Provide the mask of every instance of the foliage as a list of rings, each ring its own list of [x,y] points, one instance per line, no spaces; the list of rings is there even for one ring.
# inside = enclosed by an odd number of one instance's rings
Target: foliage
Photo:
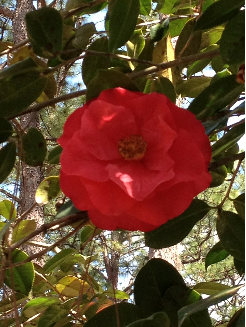
[[[242,184],[244,152],[239,150],[238,143],[244,133],[244,101],[243,84],[237,82],[237,73],[243,69],[245,41],[244,20],[244,2],[240,0],[207,0],[202,1],[150,0],[68,0],[63,7],[44,6],[25,15],[28,38],[19,44],[12,44],[11,10],[16,4],[9,1],[0,1],[0,54],[1,58],[0,85],[0,190],[4,197],[0,204],[1,278],[0,326],[86,326],[134,327],[145,326],[198,326],[202,321],[204,325],[243,326],[244,314],[241,297],[237,295],[244,273],[244,218],[245,196]],[[188,96],[188,108],[203,124],[211,141],[212,159],[209,169],[213,179],[210,188],[193,200],[189,208],[180,215],[157,229],[147,233],[120,231],[104,232],[92,225],[87,212],[78,210],[61,192],[59,186],[59,158],[61,149],[57,142],[67,116],[84,103],[96,97],[104,90],[118,86],[147,93],[156,92],[165,94],[173,102],[180,103]],[[46,223],[37,228],[34,220],[25,219],[27,213],[18,213],[18,184],[21,178],[21,162],[33,167],[43,167],[44,179],[36,192],[36,201],[45,208]],[[181,243],[183,263],[187,271],[181,274],[165,260],[157,259],[148,260],[145,245],[158,249]],[[38,234],[45,234],[46,243],[40,251],[29,256],[20,248]],[[40,128],[21,128],[20,120],[25,114],[38,112],[40,117]],[[105,13],[104,30],[85,20],[93,13]],[[125,277],[130,275],[132,284],[123,291],[117,289],[119,282],[118,277],[120,270]],[[73,80],[73,74],[78,74],[83,80],[83,88]],[[36,260],[45,254],[45,264],[41,267]],[[8,2],[10,11],[2,10]],[[227,311],[222,320],[219,314]],[[100,269],[103,261],[105,269]]]

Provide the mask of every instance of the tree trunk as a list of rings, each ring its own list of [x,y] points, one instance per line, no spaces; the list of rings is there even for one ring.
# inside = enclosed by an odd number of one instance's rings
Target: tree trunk
[[[182,263],[179,254],[178,249],[178,245],[175,245],[168,248],[158,249],[158,250],[151,248],[149,248],[149,259],[156,258],[160,258],[167,261],[173,265],[179,272],[182,270]]]

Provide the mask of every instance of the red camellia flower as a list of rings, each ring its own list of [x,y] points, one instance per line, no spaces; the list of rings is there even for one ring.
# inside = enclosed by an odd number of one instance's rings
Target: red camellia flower
[[[206,189],[210,185],[211,179],[208,169],[211,156],[210,144],[202,125],[191,112],[180,108],[174,104],[164,95],[156,93],[146,94],[135,92],[120,88],[104,90],[97,98],[90,101],[70,115],[65,123],[63,135],[58,140],[62,147],[60,184],[63,191],[73,202],[78,209],[87,210],[92,223],[99,228],[109,230],[121,229],[147,231],[155,229],[169,220],[179,215],[188,208],[194,196]]]

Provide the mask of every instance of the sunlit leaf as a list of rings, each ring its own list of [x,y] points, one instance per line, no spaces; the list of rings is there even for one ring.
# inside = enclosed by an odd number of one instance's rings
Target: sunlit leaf
[[[16,207],[15,209],[14,203],[9,200],[4,200],[0,202],[0,215],[1,215],[5,218],[9,220],[16,218]]]
[[[59,176],[50,176],[48,177],[47,177],[41,182],[36,191],[35,198],[36,202],[39,204],[47,204],[50,200],[54,198],[58,195],[60,191]]]
[[[205,267],[206,269],[211,265],[215,263],[217,263],[223,260],[228,257],[229,253],[224,249],[220,242],[218,242],[211,248],[207,255],[205,259]]]
[[[13,232],[12,239],[12,243],[18,242],[20,240],[24,238],[36,230],[36,223],[34,219],[28,219],[21,221],[14,227]]]

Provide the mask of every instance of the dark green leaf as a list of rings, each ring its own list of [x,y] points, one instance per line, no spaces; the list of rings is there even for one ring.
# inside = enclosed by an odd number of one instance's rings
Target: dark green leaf
[[[161,40],[162,38],[166,37],[167,34],[169,29],[169,17],[162,22],[155,25],[150,28],[150,32],[151,42],[157,42]]]
[[[49,7],[43,7],[43,8],[26,13],[26,26],[30,42],[31,42],[34,51],[37,55],[49,58],[55,57],[62,49],[62,19],[60,13],[56,9]]]
[[[46,146],[46,142],[41,132],[39,131],[35,128],[30,128],[27,133],[23,135],[21,142],[22,149],[21,147],[20,152],[21,159],[28,165],[33,166],[41,166],[46,156],[47,149]]]
[[[60,156],[62,151],[62,147],[59,145],[57,146],[51,150],[51,151],[48,156],[48,160],[49,164],[59,164],[60,162]]]
[[[88,101],[99,96],[99,95],[103,90],[117,87],[121,87],[132,91],[138,91],[137,87],[131,79],[124,74],[118,71],[114,70],[99,70],[97,76],[91,80],[91,81],[88,85],[86,95],[86,100]]]
[[[225,165],[222,166],[210,169],[210,173],[212,177],[212,179],[211,183],[209,187],[217,187],[221,185],[224,181],[227,176],[227,169]]]
[[[245,261],[237,260],[239,259],[234,258],[234,264],[235,268],[240,276],[244,275],[245,273]]]
[[[120,324],[120,327],[125,327],[129,325],[131,323],[140,319],[141,319],[140,311],[138,307],[137,306],[130,303],[119,303],[106,308],[98,313],[90,319],[84,324],[84,327],[118,327]]]
[[[0,183],[2,183],[8,176],[12,170],[14,166],[16,157],[16,147],[15,143],[11,142],[10,142],[0,149]]]
[[[46,273],[48,273],[55,269],[57,267],[65,260],[76,252],[74,249],[68,248],[69,249],[64,249],[60,252],[54,256],[46,262],[43,268]]]
[[[228,257],[229,253],[224,249],[221,243],[222,242],[219,242],[215,244],[208,253],[205,259],[205,267],[206,269],[211,265],[215,263],[217,263],[223,260]]]
[[[238,310],[233,316],[229,322],[227,326],[228,327],[245,327],[245,308],[242,308]]]
[[[139,0],[115,0],[112,10],[110,14],[109,27],[109,52],[113,52],[117,49],[125,44],[129,40],[135,29],[140,8]]]
[[[32,288],[33,283],[35,275],[34,271],[34,267],[32,262],[29,262],[16,267],[14,267],[11,269],[7,269],[5,274],[4,283],[13,290],[21,293],[25,295],[28,295]],[[24,261],[24,260],[28,259],[28,255],[24,252],[18,249],[16,249],[12,252],[11,256],[11,260],[12,264]]]
[[[103,9],[107,6],[107,1],[103,2],[93,6],[89,5],[94,0],[68,0],[66,3],[66,12],[69,12],[81,8],[81,11],[76,13],[78,14],[76,15],[88,14],[92,14],[102,10]]]
[[[237,198],[236,197],[233,201],[234,206],[240,217],[244,219],[245,221],[245,193],[240,194]]]
[[[240,8],[244,6],[244,0],[221,0],[215,2],[206,9],[203,14],[199,18],[195,27],[195,30],[199,30],[208,29],[222,24],[230,19],[239,12]]]
[[[173,9],[174,6],[177,1],[175,0],[166,0],[164,1],[158,1],[158,3],[157,10],[162,13],[167,14],[174,13],[172,12],[176,9]]]
[[[53,304],[45,310],[45,311],[41,316],[38,322],[38,327],[54,327],[54,324],[61,321],[62,319],[68,316],[68,310],[66,309],[61,308],[59,305],[55,304]],[[59,324],[60,326],[62,325],[60,324]]]
[[[97,75],[99,69],[106,69],[110,67],[110,59],[108,56],[96,55],[89,55],[89,54],[84,57],[82,65],[82,77],[85,84],[86,85],[88,85],[91,80]],[[106,54],[108,51],[108,41],[107,37],[101,37],[93,42],[89,47],[88,50],[91,51],[105,52]]]
[[[198,119],[203,119],[213,115],[223,109],[228,105],[237,99],[238,97],[244,89],[243,85],[236,82],[236,75],[232,75],[221,78],[210,85],[197,97],[193,100],[188,109],[197,116]]]
[[[58,195],[60,191],[59,176],[48,176],[41,182],[36,191],[35,198],[36,202],[41,205],[43,204],[47,204],[50,200],[54,198]]]
[[[183,95],[181,96],[186,97],[195,98],[196,97],[210,85],[211,79],[210,77],[206,77],[202,76],[203,77],[194,77],[185,81],[178,86],[177,89],[177,93]]]
[[[239,13],[232,19],[228,22],[222,35],[220,42],[220,50],[221,56],[225,63],[230,65],[234,64],[238,64],[240,65],[245,62],[245,11],[239,11]]]
[[[7,141],[10,136],[12,135],[13,131],[12,125],[5,119],[4,118],[0,118],[0,143]]]
[[[168,288],[172,286],[177,285],[185,286],[184,280],[177,270],[169,263],[161,259],[152,259],[140,270],[135,280],[134,287],[134,293],[135,301],[136,305],[140,307],[143,317],[147,317],[159,311],[163,311],[163,296],[165,292]]]
[[[158,312],[145,319],[141,319],[134,322],[127,326],[128,327],[170,327],[170,321],[166,313],[164,312]]]
[[[187,306],[180,309],[178,313],[179,319],[179,325],[177,326],[181,327],[181,326],[185,319],[191,315],[192,314],[200,311],[207,308],[212,305],[219,303],[229,298],[235,294],[241,287],[242,286],[237,286],[229,289],[230,290],[225,290],[220,292],[205,299],[203,299],[195,303],[193,303]]]
[[[149,15],[151,8],[152,4],[152,0],[140,0],[140,14],[145,16]]]
[[[44,89],[47,82],[47,77],[42,75],[41,76],[42,70],[30,57],[9,67],[3,70],[0,74],[0,117],[10,117],[19,113],[29,106],[33,102],[38,98]]]
[[[72,202],[73,201],[69,200],[60,207],[55,218],[58,219],[68,216],[80,211],[79,209],[75,208],[75,207]]]
[[[84,243],[87,242],[90,237],[93,237],[99,234],[101,231],[100,229],[96,229],[96,228],[89,225],[84,227],[81,230],[80,235],[80,239],[81,245],[82,247]]]
[[[244,124],[240,124],[233,127],[221,138],[215,143],[212,146],[212,156],[214,157],[216,156],[223,151],[224,151],[228,149],[238,142],[239,139],[244,135],[245,131],[245,124],[243,123]]]
[[[189,233],[195,224],[205,216],[209,212],[210,208],[206,203],[198,199],[194,199],[191,204],[189,208],[183,213],[179,216],[175,218],[168,221],[167,223],[152,231],[145,233],[145,241],[146,245],[152,248],[159,249],[165,247],[169,247],[178,243],[182,241]]]
[[[92,23],[88,23],[81,26],[77,29],[75,34],[75,38],[73,41],[73,45],[75,48],[84,49],[85,49],[88,44],[91,37],[97,32],[95,26],[95,24],[91,22]]]
[[[238,215],[233,212],[227,211],[220,211],[219,214],[216,225],[217,232],[220,239],[222,245],[227,252],[236,258],[240,260],[244,260],[245,256],[245,224],[242,218]]]
[[[192,75],[197,73],[201,71],[209,64],[211,60],[208,58],[209,59],[205,59],[197,61],[196,61],[188,67],[187,72],[187,78],[190,78]]]
[[[151,89],[150,87],[151,92],[155,92],[165,94],[174,104],[176,101],[176,93],[173,85],[171,81],[167,78],[161,76],[156,80],[154,80],[151,84]]]

